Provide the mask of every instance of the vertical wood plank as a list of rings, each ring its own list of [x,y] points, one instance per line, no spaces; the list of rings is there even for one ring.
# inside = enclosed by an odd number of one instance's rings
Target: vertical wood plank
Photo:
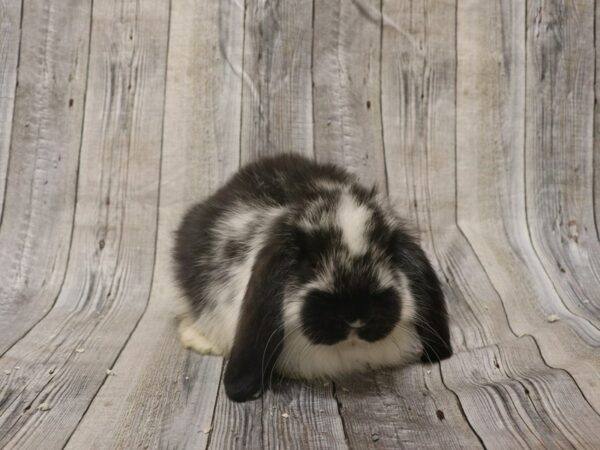
[[[171,276],[171,258],[172,236],[187,208],[216,190],[238,167],[239,151],[241,91],[241,78],[234,68],[241,67],[244,6],[233,2],[198,2],[190,0],[171,3],[169,45],[157,252],[157,259],[148,309],[113,368],[115,375],[106,380],[67,447],[75,449],[84,447],[105,448],[205,448],[212,433],[213,415],[222,366],[222,358],[202,356],[184,349],[178,341],[175,330],[176,298],[178,294]]]
[[[599,339],[598,330],[586,319],[574,314],[564,305],[539,261],[529,238],[525,211],[524,178],[525,104],[525,5],[521,2],[507,2],[500,4],[467,2],[460,8],[458,89],[457,160],[458,216],[459,223],[477,253],[503,301],[511,326],[518,335],[533,335],[540,346],[545,360],[553,367],[560,367],[570,372],[593,405],[598,405],[598,389],[594,387],[600,355],[595,348]],[[563,319],[552,324],[546,319],[554,313]]]
[[[385,175],[380,107],[381,44],[380,13],[380,0],[360,0],[354,1],[315,2],[315,28],[313,61],[314,89],[315,146],[317,159],[339,163],[361,174],[365,182],[377,184],[385,190]]]
[[[1,371],[11,370],[11,375],[0,380],[4,401],[0,413],[0,447],[60,447],[68,440],[106,376],[106,369],[112,365],[146,307],[154,263],[157,204],[168,16],[167,3],[158,0],[141,4],[116,0],[94,3],[89,72],[73,241],[69,266],[63,289],[52,311],[0,360]],[[50,410],[42,411],[37,408],[42,403],[49,405]]]
[[[282,152],[293,152],[312,154],[313,144],[312,128],[311,83],[312,0],[301,0],[293,2],[253,0],[246,3],[243,75],[244,82],[243,91],[242,144],[241,151],[243,163],[253,160],[260,156],[271,155]]]
[[[4,353],[48,312],[55,301],[64,279],[70,244],[76,192],[77,174],[83,122],[83,109],[89,44],[90,2],[68,1],[26,2],[23,13],[21,52],[11,140],[11,154],[8,169],[0,242],[0,356]],[[10,89],[10,64],[1,69],[8,77],[1,93],[1,102],[8,101],[14,93],[14,87]],[[2,130],[2,146],[8,143],[8,130]],[[19,17],[6,16],[19,29]],[[1,41],[0,47],[15,46],[10,40]],[[11,11],[18,2],[11,2]]]
[[[593,178],[594,182],[593,191],[596,233],[600,240],[600,107],[598,103],[600,96],[600,85],[598,82],[598,71],[600,67],[600,35],[597,31],[600,24],[600,10],[596,1],[595,4],[594,30],[597,30],[594,34],[595,39],[594,44],[595,53],[594,68],[594,119],[593,142],[593,157],[594,167]]]
[[[0,0],[0,7],[0,225],[2,214],[6,182],[6,177],[8,168],[9,150],[13,120],[17,74],[21,36],[21,27],[22,7],[21,3],[9,0]]]

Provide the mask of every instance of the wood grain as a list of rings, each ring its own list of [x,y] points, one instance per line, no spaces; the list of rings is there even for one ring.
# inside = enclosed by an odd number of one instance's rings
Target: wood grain
[[[273,389],[266,393],[263,403],[263,448],[316,449],[324,448],[331,449],[347,449],[344,430],[337,404],[332,394],[332,383],[310,382],[289,380],[285,380],[281,383],[274,383]]]
[[[539,436],[543,436],[550,445],[576,444],[587,435],[587,446],[597,438],[589,434],[597,420],[597,416],[569,377],[560,377],[561,372],[546,366],[533,340],[519,347],[519,356],[528,360],[528,366],[513,374],[510,363],[503,364],[498,357],[476,358],[465,364],[463,359],[497,346],[508,355],[515,355],[515,337],[507,320],[502,302],[472,248],[456,226],[455,156],[456,148],[455,132],[468,133],[472,128],[454,130],[454,57],[462,55],[461,41],[457,42],[457,52],[453,52],[454,45],[447,18],[452,16],[452,5],[428,4],[426,8],[429,27],[425,27],[426,44],[415,47],[413,42],[405,40],[407,49],[398,44],[399,58],[408,55],[408,63],[398,64],[400,76],[387,78],[384,73],[383,81],[386,92],[401,92],[399,96],[384,96],[383,111],[385,144],[391,193],[410,194],[397,200],[405,210],[411,210],[423,233],[424,243],[436,260],[445,281],[450,313],[453,319],[452,336],[457,355],[441,364],[443,381],[458,397],[463,411],[471,426],[486,447],[511,448],[522,445],[540,446]],[[554,396],[546,394],[545,401],[527,409],[531,401],[524,390],[517,390],[516,385],[532,383],[538,391],[557,392]],[[476,386],[489,382],[495,387],[490,391],[468,388],[468,373],[479,375]],[[494,406],[501,402],[506,406],[509,396],[516,409],[508,413]],[[468,8],[468,1],[458,5],[458,24],[465,23],[462,8]],[[551,416],[559,423],[568,425],[562,428],[545,422],[541,417]],[[496,397],[496,390],[506,391],[508,397]],[[582,411],[582,422],[571,419],[577,415],[576,411]],[[421,47],[427,57],[422,64],[419,55]],[[471,36],[466,42],[477,42],[477,36]],[[417,70],[411,72],[413,57]],[[474,32],[467,23],[465,32]],[[543,388],[545,384],[552,385],[552,389]]]
[[[361,174],[364,181],[385,189],[385,173],[384,166],[380,101],[381,49],[380,0],[337,1],[315,2],[313,58],[315,142],[317,160],[337,162]]]
[[[380,371],[374,374],[359,375],[336,383],[336,393],[349,437],[350,448],[481,448],[479,441],[462,415],[460,404],[455,394],[443,384],[439,367],[424,367],[420,365],[413,365],[405,368],[389,371]]]
[[[525,6],[520,2],[507,3],[503,6],[477,2],[466,2],[459,9],[461,27],[459,34],[458,107],[457,154],[458,220],[502,299],[511,327],[519,336],[530,335],[535,337],[545,359],[550,365],[568,370],[591,403],[598,406],[597,372],[593,369],[600,363],[597,348],[600,338],[598,331],[587,319],[574,314],[566,307],[538,259],[529,237],[524,197],[525,91]],[[562,320],[552,323],[547,320],[553,314],[558,314]],[[472,127],[473,122],[481,123],[479,127]]]
[[[0,225],[4,201],[4,197],[8,167],[9,150],[13,120],[17,74],[17,68],[19,57],[19,50],[21,38],[21,25],[22,7],[21,2],[16,2],[9,0],[1,0],[0,5]]]
[[[572,379],[566,372],[545,367],[541,364],[532,364],[531,359],[539,352],[533,338],[528,337],[461,352],[449,365],[443,364],[444,380],[458,395],[465,411],[478,434],[488,448],[596,448],[600,438],[597,413],[582,398]]]
[[[114,366],[116,376],[108,377],[69,443],[69,448],[132,448],[140,446],[150,448],[205,448],[212,434],[214,408],[222,370],[222,358],[202,356],[183,349],[175,334],[175,314],[178,292],[172,280],[170,253],[173,233],[186,209],[218,188],[238,166],[242,77],[233,69],[242,65],[243,7],[229,2],[209,3],[190,1],[172,3],[167,78],[157,253],[157,259],[148,309]],[[198,40],[197,30],[203,30],[205,37]]]
[[[525,184],[527,214],[533,245],[548,275],[551,279],[569,311],[586,319],[600,329],[600,248],[594,215],[593,188],[594,50],[594,1],[587,0],[564,4],[552,1],[530,1],[527,13],[527,62]]]
[[[0,447],[7,448],[482,448],[600,448],[600,232],[600,167],[597,69],[600,41],[595,30],[600,12],[594,0],[547,0],[484,2],[473,0],[363,0],[301,1],[221,0],[212,2],[155,0],[61,1],[0,0]],[[275,380],[260,401],[239,404],[228,401],[222,385],[223,360],[183,351],[175,335],[176,290],[171,280],[169,251],[175,227],[187,206],[213,192],[243,163],[284,151],[298,152],[341,164],[388,192],[395,206],[419,229],[426,250],[442,278],[450,310],[454,357],[439,364],[361,374],[332,384]]]
[[[243,162],[248,162],[262,156],[283,152],[297,152],[312,155],[313,145],[311,71],[312,13],[312,0],[278,1],[247,0],[244,33],[242,130],[241,149]]]
[[[15,102],[12,134],[3,126],[8,125],[4,120],[0,122],[0,133],[3,142],[11,134],[11,148],[0,238],[0,356],[30,330],[48,311],[55,301],[64,280],[73,225],[78,165],[80,152],[88,56],[91,2],[69,1],[30,2],[24,4],[17,95]],[[14,85],[7,95],[7,100],[14,94]],[[15,27],[19,26],[19,16],[8,20],[16,20]],[[10,70],[10,63],[0,70]],[[12,46],[9,39],[5,45]]]
[[[11,376],[2,378],[0,386],[4,403],[0,411],[0,447],[51,448],[63,446],[80,420],[145,308],[147,303],[154,261],[154,253],[167,34],[168,9],[159,1],[136,5],[129,2],[94,2],[88,87],[80,162],[75,225],[68,271],[63,288],[54,309],[0,359],[1,370],[11,370]],[[37,410],[42,402],[50,406],[48,411]]]
[[[600,240],[600,108],[598,104],[598,100],[600,96],[600,86],[597,80],[598,76],[597,73],[600,62],[600,34],[596,32],[594,34],[595,41],[594,42],[595,58],[594,62],[595,66],[594,85],[594,118],[593,141],[593,155],[592,157],[594,165],[593,170],[593,196],[595,216],[595,226],[598,239]],[[594,30],[597,30],[600,23],[600,10],[595,2]]]

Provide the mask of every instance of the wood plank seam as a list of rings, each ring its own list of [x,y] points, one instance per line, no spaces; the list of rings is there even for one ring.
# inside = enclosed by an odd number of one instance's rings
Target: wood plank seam
[[[311,83],[311,93],[312,97],[311,101],[312,113],[312,125],[314,130],[316,121],[315,116],[315,101],[314,103],[315,85],[314,57],[315,53],[315,11],[316,7],[315,2],[317,0],[312,0],[311,36],[311,61],[310,65]],[[316,151],[316,134],[317,133],[313,132],[313,146],[312,158],[316,160],[317,156]]]
[[[239,152],[238,157],[239,165],[242,165],[242,141],[243,137],[242,128],[243,130],[244,104],[243,100],[246,81],[247,79],[250,84],[252,81],[247,76],[245,69],[245,60],[246,38],[246,30],[247,8],[248,10],[247,0],[243,0],[243,22],[241,56],[241,90],[240,95],[242,100],[240,107],[240,115],[239,119],[240,123],[239,142]],[[225,55],[227,51],[224,47],[222,51]],[[254,87],[251,83],[249,87]]]
[[[349,440],[346,422],[344,415],[342,411],[343,405],[337,394],[337,389],[335,381],[332,381],[332,395],[335,400],[337,408],[337,412],[340,418],[345,443],[349,446]]]
[[[443,384],[448,391],[452,393],[454,397],[459,410],[464,420],[471,430],[473,434],[480,443],[482,448],[485,449],[487,448],[482,438],[472,424],[469,419],[465,411],[459,396],[453,389],[449,387],[445,380],[441,364],[438,364],[438,370]]]
[[[221,363],[221,369],[219,378],[219,386],[218,386],[215,400],[212,411],[210,426],[207,439],[206,444],[204,448],[206,449],[210,448],[211,441],[213,436],[213,431],[215,427],[215,421],[217,417],[216,413],[217,409],[217,403],[216,399],[221,395],[223,395],[221,391],[223,390],[223,378],[224,374],[225,362]]]
[[[592,174],[591,187],[592,203],[594,210],[593,221],[596,231],[596,235],[599,242],[600,242],[600,228],[598,224],[600,213],[597,195],[597,191],[600,190],[600,184],[597,172],[600,167],[597,160],[598,156],[596,148],[597,142],[596,130],[598,109],[598,99],[595,92],[593,92],[594,98],[594,103],[592,115],[592,131],[591,135],[592,163]],[[593,13],[594,17],[593,26],[593,40],[594,52],[597,56],[598,50],[598,38],[597,34],[598,18],[598,0],[594,0]],[[594,57],[593,80],[593,86],[596,87],[598,82],[598,56]]]
[[[20,5],[19,30],[19,41],[17,47],[17,59],[15,69],[15,82],[13,92],[12,106],[9,114],[11,118],[9,129],[8,146],[6,160],[6,172],[4,175],[4,185],[0,187],[2,190],[2,196],[0,204],[0,229],[2,226],[4,215],[4,206],[6,198],[6,189],[8,181],[8,169],[10,165],[10,157],[11,153],[10,149],[12,145],[12,131],[15,125],[14,122],[14,113],[16,102],[19,83],[18,77],[21,53],[21,46],[23,34],[24,0],[21,0]]]
[[[389,179],[387,160],[385,156],[387,154],[386,149],[385,131],[383,124],[383,64],[384,20],[383,8],[384,0],[380,0],[379,5],[379,33],[380,31],[379,49],[379,113],[382,124],[381,129],[381,139],[383,155],[383,177],[384,175],[383,185],[385,189],[385,193],[389,198],[389,184],[388,177]]]

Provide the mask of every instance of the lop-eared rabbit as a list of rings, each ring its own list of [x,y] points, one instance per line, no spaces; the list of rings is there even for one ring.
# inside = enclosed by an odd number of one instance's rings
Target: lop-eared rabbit
[[[174,253],[175,273],[187,306],[179,324],[180,339],[185,346],[201,353],[228,356],[224,380],[227,395],[234,401],[245,401],[260,396],[273,371],[285,376],[299,378],[328,378],[379,367],[397,366],[409,362],[417,342],[422,349],[422,362],[436,362],[452,355],[445,302],[439,280],[424,252],[384,197],[362,185],[354,175],[335,165],[321,164],[299,156],[283,155],[260,160],[244,167],[213,195],[189,210],[176,233]]]

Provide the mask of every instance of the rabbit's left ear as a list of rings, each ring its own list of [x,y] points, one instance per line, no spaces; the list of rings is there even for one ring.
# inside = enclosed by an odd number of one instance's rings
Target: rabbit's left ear
[[[277,242],[277,237],[275,232],[257,256],[242,304],[235,337],[224,377],[225,390],[231,400],[242,402],[259,397],[265,385],[269,380],[282,347],[282,341],[284,337],[282,309],[284,290],[289,273],[292,259],[282,242]]]

